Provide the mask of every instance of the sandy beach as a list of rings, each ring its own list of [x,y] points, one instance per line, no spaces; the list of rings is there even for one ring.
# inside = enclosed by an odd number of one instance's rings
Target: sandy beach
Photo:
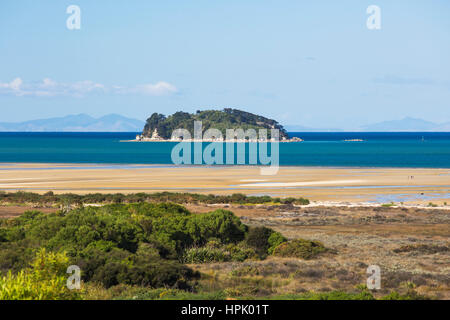
[[[450,202],[450,169],[386,168],[339,168],[317,167],[281,167],[277,174],[272,176],[261,176],[259,168],[246,166],[182,167],[167,165],[101,165],[79,164],[31,164],[5,163],[0,165],[0,191],[27,191],[41,193],[51,190],[56,193],[116,193],[154,192],[163,191],[225,194],[242,193],[249,195],[292,196],[305,197],[315,202],[332,203],[400,203],[422,205],[432,204],[442,205],[446,202]]]

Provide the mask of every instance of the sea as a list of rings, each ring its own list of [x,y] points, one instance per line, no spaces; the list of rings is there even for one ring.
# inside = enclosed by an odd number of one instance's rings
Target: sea
[[[279,143],[279,163],[283,166],[359,167],[394,167],[429,168],[450,168],[450,133],[424,132],[404,132],[400,133],[382,132],[378,133],[346,132],[333,133],[329,132],[291,132],[289,136],[302,138],[304,142],[286,143]],[[169,165],[173,164],[170,154],[177,142],[125,142],[135,138],[138,133],[134,132],[102,133],[95,133],[9,132],[0,132],[0,163],[59,163],[82,164],[102,164],[121,165],[134,164]],[[364,141],[347,141],[353,139],[358,139]],[[210,143],[203,143],[205,147]]]

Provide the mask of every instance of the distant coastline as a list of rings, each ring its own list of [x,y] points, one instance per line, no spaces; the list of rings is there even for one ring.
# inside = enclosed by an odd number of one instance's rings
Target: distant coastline
[[[141,132],[147,122],[141,120],[127,117],[117,114],[108,114],[98,118],[85,114],[74,114],[62,117],[58,117],[43,119],[30,120],[19,122],[0,122],[0,132]],[[326,127],[324,128],[316,128],[299,125],[285,125],[281,126],[286,132],[329,133],[358,132],[362,133],[373,132],[407,132],[411,133],[420,132],[450,132],[450,122],[444,123],[438,123],[407,117],[401,120],[386,121],[358,127],[352,128],[352,130],[347,129]],[[276,121],[265,118],[271,125],[277,125]]]

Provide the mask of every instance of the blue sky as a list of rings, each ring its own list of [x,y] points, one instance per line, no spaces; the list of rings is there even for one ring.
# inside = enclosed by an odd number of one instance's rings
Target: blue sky
[[[335,1],[267,1],[261,0],[193,1],[100,1],[2,0],[0,4],[0,106],[2,114],[0,121],[20,121],[82,113],[98,116],[115,113],[144,120],[153,112],[170,113],[180,110],[192,112],[199,109],[233,107],[275,118],[283,124],[348,129],[375,122],[411,116],[437,122],[450,122],[450,2],[446,0],[412,1],[351,0]],[[68,30],[66,8],[73,3],[81,8],[81,30]],[[381,30],[368,30],[366,8],[373,4],[381,7]]]

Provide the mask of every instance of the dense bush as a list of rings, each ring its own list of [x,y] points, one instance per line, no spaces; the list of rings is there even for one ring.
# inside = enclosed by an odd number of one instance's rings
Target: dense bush
[[[6,234],[7,232],[5,228],[0,227],[0,243],[2,242],[6,242]]]
[[[288,242],[281,234],[265,227],[246,227],[231,211],[221,210],[200,214],[193,214],[181,205],[168,202],[158,203],[143,202],[131,204],[112,204],[99,207],[92,206],[47,214],[36,211],[28,211],[16,219],[0,219],[0,273],[3,296],[21,299],[27,297],[65,299],[80,298],[60,288],[69,275],[62,274],[63,266],[76,265],[80,267],[85,288],[102,288],[98,292],[106,293],[121,287],[141,292],[143,298],[153,298],[145,293],[152,288],[167,288],[160,293],[169,297],[197,297],[191,294],[183,294],[181,290],[195,290],[199,275],[183,263],[205,263],[227,261],[242,261],[264,257],[272,252],[277,255],[309,258],[326,249],[320,243],[301,240]],[[39,260],[34,257],[37,249],[44,253]],[[42,280],[39,285],[34,283],[37,278]],[[13,296],[7,296],[5,291],[13,292]],[[19,285],[26,289],[20,292]]]
[[[37,252],[35,259],[31,262],[31,267],[23,270],[16,274],[9,271],[7,275],[0,278],[0,300],[26,300],[30,299],[39,300],[64,300],[81,299],[81,295],[79,291],[75,290],[68,290],[67,285],[66,271],[69,264],[69,259],[65,253],[59,253],[47,252],[44,248]]]
[[[185,288],[189,287],[189,280],[195,279],[198,275],[179,262],[185,255],[185,250],[193,246],[202,246],[213,239],[221,243],[227,259],[240,261],[250,256],[253,251],[249,253],[242,249],[233,247],[244,239],[247,229],[233,213],[223,210],[202,214],[192,214],[182,206],[171,203],[141,203],[128,205],[118,204],[108,205],[101,207],[87,207],[65,212],[46,214],[35,211],[29,211],[17,218],[2,224],[2,243],[0,243],[0,272],[4,274],[11,270],[17,272],[27,266],[32,258],[32,253],[35,248],[43,247],[54,252],[66,251],[71,263],[81,266],[83,280],[102,283],[106,287],[124,284],[143,286]]]
[[[232,256],[228,252],[223,249],[219,248],[199,247],[194,247],[187,250],[186,251],[182,259],[186,263],[202,263],[219,262],[230,261]]]
[[[271,233],[268,239],[268,244],[269,246],[267,250],[269,254],[273,254],[274,249],[280,245],[280,244],[285,242],[288,240],[280,233],[275,231]]]
[[[82,195],[72,194],[53,194],[53,192],[48,192],[42,195],[37,193],[23,192],[8,193],[0,191],[0,202],[15,203],[31,203],[45,205],[52,205],[57,204],[64,207],[77,206],[84,204],[101,203],[110,204],[129,203],[152,202],[170,202],[182,204],[189,203],[222,204],[269,204],[271,203],[309,205],[309,200],[304,198],[273,198],[269,196],[249,196],[242,194],[223,195],[183,193],[164,192],[154,193],[114,194],[103,194],[99,193]]]
[[[213,262],[236,261],[240,262],[257,257],[256,252],[254,249],[247,247],[244,243],[236,244],[220,245],[220,243],[210,242],[206,246],[202,247],[195,247],[187,249],[182,257],[182,261],[186,263],[209,263]]]
[[[229,252],[230,252],[232,262],[233,261],[237,261],[241,262],[246,260],[249,259],[255,259],[259,258],[255,250],[242,243],[237,245],[230,244],[225,247],[225,249]]]
[[[265,271],[251,265],[233,270],[230,275],[240,282],[229,287],[212,286],[209,293],[200,292],[205,288],[198,282],[199,274],[181,263],[203,263],[222,261],[242,261],[261,257],[271,253],[276,256],[309,259],[327,250],[320,242],[299,239],[288,241],[280,234],[268,228],[258,227],[247,228],[230,211],[220,210],[203,214],[192,214],[182,206],[168,202],[162,203],[114,204],[98,207],[89,207],[49,214],[30,211],[15,219],[0,219],[0,299],[72,299],[104,297],[130,299],[225,299],[229,297],[251,298],[271,295],[275,292],[265,290]],[[367,289],[360,292],[349,293],[338,291],[323,293],[308,292],[303,294],[277,296],[278,299],[344,300],[355,299],[375,299]],[[83,283],[81,291],[66,289],[67,266],[73,264],[80,266]],[[382,299],[424,299],[412,289],[404,294],[393,292]]]
[[[37,247],[33,246],[32,242],[26,240],[24,241],[15,242],[7,243],[0,243],[0,275],[5,274],[9,271],[16,273],[24,268],[28,267],[34,256],[34,252]]]
[[[292,240],[287,242],[282,243],[273,250],[273,255],[283,257],[291,257],[305,259],[309,259],[313,258],[319,254],[328,251],[321,242],[317,241],[312,241],[301,239]]]
[[[261,255],[271,254],[276,247],[287,240],[287,239],[283,237],[280,233],[276,232],[271,229],[264,227],[254,227],[250,228],[245,240],[247,245],[253,248]]]

